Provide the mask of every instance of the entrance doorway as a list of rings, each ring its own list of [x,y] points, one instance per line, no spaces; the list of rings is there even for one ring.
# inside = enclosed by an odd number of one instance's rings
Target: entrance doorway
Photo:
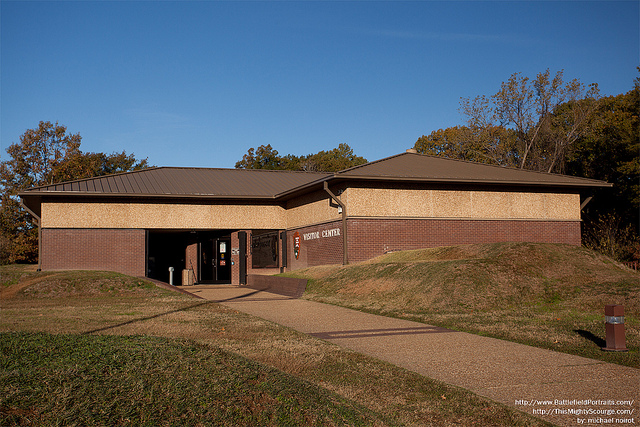
[[[190,276],[198,283],[221,284],[230,284],[232,280],[232,261],[231,234],[234,230],[204,230],[200,231],[190,230],[147,230],[147,276],[165,282],[170,282],[170,275],[169,268],[173,269],[173,283],[178,286],[187,284],[182,282],[183,270],[189,270],[196,275]]]
[[[185,249],[188,245],[190,236],[189,233],[179,231],[165,230],[156,230],[147,232],[147,277],[162,281],[168,283],[172,280],[174,285],[178,286],[182,285],[182,271],[185,267]],[[173,268],[173,273],[169,272],[169,268]]]
[[[198,270],[199,274],[198,283],[231,283],[231,240],[229,236],[216,237],[208,236],[199,241],[199,266]]]

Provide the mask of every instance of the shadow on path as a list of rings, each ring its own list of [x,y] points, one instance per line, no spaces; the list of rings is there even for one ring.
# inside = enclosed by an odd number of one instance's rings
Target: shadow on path
[[[344,338],[366,338],[386,336],[423,334],[442,333],[458,332],[444,328],[431,326],[425,326],[423,327],[397,328],[380,329],[358,330],[337,331],[317,333],[311,333],[310,335],[317,338],[326,340]]]

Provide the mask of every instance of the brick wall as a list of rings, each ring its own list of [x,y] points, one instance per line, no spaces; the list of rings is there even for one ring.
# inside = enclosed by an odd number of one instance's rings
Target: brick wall
[[[240,261],[239,246],[240,248],[239,233],[235,232],[231,234],[231,240],[230,242],[232,250],[231,259],[232,264],[231,269],[231,276],[232,284],[236,285],[240,284],[239,278],[240,274]]]
[[[307,283],[307,279],[300,279],[280,277],[260,275],[248,275],[246,286],[253,289],[265,291],[296,298],[300,298],[303,294],[306,288]]]
[[[114,271],[134,276],[145,276],[146,253],[145,230],[137,229],[42,229],[41,269],[45,270],[84,269]]]
[[[356,262],[366,260],[383,254],[388,251],[405,250],[463,244],[507,242],[563,243],[577,245],[581,245],[580,222],[574,221],[475,220],[408,219],[348,219],[348,228],[349,262]]]
[[[391,251],[406,250],[463,244],[506,242],[520,241],[525,242],[581,244],[580,229],[580,222],[574,221],[478,220],[410,219],[353,219],[347,219],[349,262],[357,262],[373,258]],[[342,263],[342,221],[337,221],[316,226],[297,229],[287,231],[287,246],[288,270],[295,270],[312,266]],[[295,259],[293,237],[296,232],[300,233],[301,243],[299,257]],[[339,235],[323,236],[323,231],[339,229]]]
[[[288,270],[295,270],[312,266],[332,264],[342,264],[343,260],[343,252],[342,221],[335,221],[316,226],[301,228],[287,231],[287,248]],[[297,231],[300,235],[300,250],[298,259],[295,258],[294,250],[293,237]]]
[[[462,244],[519,241],[581,245],[579,221],[474,220],[412,219],[348,219],[349,262],[356,262],[366,260],[393,251]],[[145,276],[146,254],[145,229],[51,229],[43,228],[42,233],[42,270],[79,269],[108,270],[136,276]],[[336,221],[287,231],[287,246],[288,270],[295,270],[312,266],[342,263],[342,221]],[[251,269],[251,257],[249,253],[248,274],[276,274],[280,269]],[[233,255],[232,280],[237,285],[239,276],[239,255]],[[294,255],[293,236],[297,232],[301,235],[301,245],[298,260]],[[186,247],[186,258],[197,258],[196,244]],[[237,233],[232,233],[232,248],[239,247]]]
[[[186,283],[183,276],[182,283],[183,286],[189,286],[194,284],[197,280],[199,272],[198,247],[198,243],[194,241],[195,242],[189,242],[185,250],[185,262],[184,269],[189,270],[190,272]]]

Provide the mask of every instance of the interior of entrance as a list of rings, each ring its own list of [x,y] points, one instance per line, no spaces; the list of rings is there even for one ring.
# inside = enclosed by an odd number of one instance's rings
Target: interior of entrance
[[[183,285],[183,270],[190,270],[193,277],[197,283],[213,283],[226,284],[231,283],[232,276],[231,243],[231,230],[184,231],[164,230],[149,230],[147,234],[147,276],[154,279],[169,283],[170,277],[169,267],[173,267],[173,284],[177,286]]]

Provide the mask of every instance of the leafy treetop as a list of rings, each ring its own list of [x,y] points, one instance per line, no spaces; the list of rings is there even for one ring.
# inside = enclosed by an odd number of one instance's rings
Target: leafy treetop
[[[81,137],[78,133],[74,134],[68,133],[65,126],[41,120],[37,128],[26,130],[17,143],[12,144],[7,150],[9,157],[0,163],[0,262],[35,262],[37,258],[37,230],[30,216],[20,205],[17,194],[21,191],[31,187],[53,184],[60,182],[147,168],[148,164],[147,159],[137,160],[133,154],[128,155],[124,152],[109,155],[102,153],[85,153],[80,150]]]
[[[235,167],[239,169],[259,169],[282,170],[326,172],[335,172],[367,163],[365,158],[355,155],[352,148],[348,144],[340,143],[338,147],[328,151],[321,151],[315,154],[311,154],[304,156],[297,156],[289,154],[285,156],[280,156],[277,150],[273,149],[272,145],[261,145],[256,149],[250,148],[241,161],[236,162]]]

